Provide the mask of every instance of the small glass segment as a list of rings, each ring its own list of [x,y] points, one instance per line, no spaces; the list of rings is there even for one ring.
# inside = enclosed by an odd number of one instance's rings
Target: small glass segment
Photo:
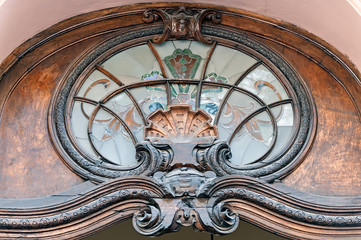
[[[161,70],[156,58],[148,46],[149,45],[143,44],[145,45],[136,46],[121,52],[113,56],[100,65],[117,78],[125,85],[126,85],[138,82],[139,80],[144,74],[152,72],[154,70],[161,72]]]
[[[136,88],[130,89],[131,94],[133,95],[140,107],[146,118],[150,115],[150,114],[159,109],[164,110],[166,110],[168,106],[167,99],[167,94],[166,85],[164,84],[162,85],[156,85]]]
[[[260,65],[255,69],[248,74],[237,86],[241,88],[249,91],[261,98],[265,103],[270,104],[277,101],[283,100],[289,98],[284,88],[280,82],[270,70],[263,65]]]
[[[263,157],[269,151],[272,146],[273,141],[275,136],[273,129],[272,121],[270,117],[266,112],[262,112],[245,123],[242,128],[238,131],[230,144],[232,150],[232,154],[237,157],[231,158],[231,163],[237,165],[248,164],[253,162]]]
[[[96,114],[90,129],[89,130],[90,141],[94,149],[101,158],[118,165],[127,166],[131,166],[137,163],[134,157],[135,155],[135,150],[131,133],[127,130],[124,124],[118,118],[114,117],[114,115],[103,109],[99,109],[99,110]]]
[[[234,84],[245,71],[258,61],[254,58],[249,56],[244,53],[228,47],[222,46],[217,45],[207,67],[206,75],[215,74],[220,77],[227,79],[227,84]]]
[[[70,117],[71,137],[85,156],[120,166],[132,166],[136,164],[135,143],[144,140],[144,128],[147,124],[147,118],[156,111],[166,110],[172,105],[183,104],[191,106],[195,112],[199,109],[208,114],[212,122],[218,129],[218,141],[226,141],[230,145],[233,157],[228,164],[239,166],[260,162],[269,162],[278,157],[290,146],[295,132],[295,116],[293,102],[281,80],[282,76],[278,76],[274,71],[259,59],[236,49],[216,44],[208,45],[199,42],[184,40],[180,41],[167,41],[158,45],[148,42],[117,53],[98,65],[94,69],[78,88],[74,97]]]

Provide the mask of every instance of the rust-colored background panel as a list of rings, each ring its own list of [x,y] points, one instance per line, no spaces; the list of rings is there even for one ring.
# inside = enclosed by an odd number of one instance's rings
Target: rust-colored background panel
[[[2,154],[0,173],[1,184],[0,187],[0,197],[11,198],[23,198],[47,196],[59,192],[64,191],[77,184],[84,181],[68,169],[61,160],[53,147],[48,134],[47,123],[47,118],[50,100],[57,82],[62,76],[68,65],[72,62],[76,55],[81,53],[81,46],[79,43],[78,46],[64,50],[51,57],[36,67],[19,82],[11,93],[6,102],[2,115],[2,119],[0,127],[0,135],[2,142],[0,147]]]
[[[283,55],[294,67],[302,76],[309,88],[316,103],[318,115],[318,125],[317,132],[314,144],[309,154],[302,164],[289,176],[284,180],[285,184],[289,185],[301,191],[316,194],[333,196],[354,195],[361,194],[361,180],[359,176],[361,169],[361,124],[357,109],[343,87],[327,72],[316,64],[291,50],[285,49]]]

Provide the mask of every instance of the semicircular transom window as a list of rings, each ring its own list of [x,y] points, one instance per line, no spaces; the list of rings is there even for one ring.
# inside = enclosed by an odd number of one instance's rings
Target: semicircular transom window
[[[296,129],[291,97],[283,76],[279,74],[259,58],[235,49],[220,45],[208,45],[193,41],[180,41],[168,41],[160,45],[143,44],[117,53],[94,67],[86,78],[77,85],[71,109],[70,120],[71,130],[76,143],[84,154],[92,158],[102,159],[114,164],[125,166],[136,165],[135,144],[142,139],[147,117],[158,109],[166,110],[169,105],[188,104],[193,110],[200,108],[208,114],[212,123],[218,127],[219,139],[229,142],[233,155],[229,162],[235,165],[241,165],[270,160],[280,155],[288,147]],[[156,56],[160,58],[162,62],[158,62]],[[180,129],[173,129],[179,134]]]
[[[159,44],[154,44],[148,39],[142,38],[134,43],[126,42],[122,36],[119,41],[113,41],[104,48],[100,47],[85,57],[75,70],[69,76],[55,105],[59,116],[65,116],[65,122],[57,121],[57,130],[60,141],[71,159],[75,164],[109,178],[123,176],[121,172],[127,169],[128,175],[140,174],[144,170],[135,170],[142,165],[142,158],[137,152],[137,146],[145,140],[156,146],[170,145],[175,159],[179,158],[183,151],[189,152],[185,158],[191,158],[197,152],[193,148],[223,142],[229,147],[224,161],[219,163],[222,170],[213,170],[218,174],[238,174],[254,176],[264,176],[277,171],[292,162],[302,146],[296,142],[305,142],[307,134],[303,134],[309,127],[309,105],[300,81],[289,65],[267,48],[248,39],[244,44],[236,37],[223,38],[210,44],[189,40],[169,40]],[[187,166],[187,159],[176,162]]]

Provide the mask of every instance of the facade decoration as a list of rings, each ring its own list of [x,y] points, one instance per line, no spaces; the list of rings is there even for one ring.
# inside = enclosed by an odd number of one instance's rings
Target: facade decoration
[[[57,86],[53,88],[49,100],[46,132],[53,152],[76,176],[87,181],[60,196],[66,200],[58,201],[56,196],[45,197],[33,204],[23,199],[16,200],[0,211],[0,237],[17,237],[28,236],[54,238],[85,237],[89,231],[73,230],[80,224],[85,229],[95,230],[121,220],[131,219],[136,231],[149,237],[177,231],[182,227],[192,227],[197,230],[222,235],[231,233],[237,229],[240,219],[264,226],[287,237],[306,238],[335,235],[339,237],[361,235],[361,212],[354,199],[348,197],[332,198],[333,203],[328,205],[329,198],[317,198],[284,185],[282,181],[302,164],[313,145],[316,134],[317,118],[315,102],[303,78],[280,53],[287,54],[286,50],[274,47],[269,39],[263,41],[252,29],[242,31],[232,24],[236,19],[239,26],[247,23],[243,15],[226,9],[174,4],[151,4],[151,8],[141,6],[113,15],[105,14],[93,23],[87,21],[75,27],[86,31],[88,25],[99,24],[110,19],[113,24],[121,24],[116,28],[108,26],[107,31],[86,37],[81,44],[90,43],[82,53],[77,53],[57,78]],[[0,206],[8,204],[4,199],[0,199]],[[252,24],[265,24],[266,20]],[[289,227],[294,233],[287,233]]]
[[[111,74],[107,64],[118,55],[105,62],[95,63],[96,69],[101,71],[108,79],[84,80],[81,86],[77,84],[80,74],[102,54],[120,44],[139,36],[151,36],[158,32],[157,28],[149,28],[140,32],[120,36],[98,48],[84,59],[74,72],[70,74],[55,104],[56,131],[61,142],[76,170],[85,169],[85,175],[97,181],[121,177],[149,176],[162,190],[164,195],[138,210],[133,216],[133,223],[136,230],[145,235],[156,235],[177,230],[182,226],[192,226],[200,231],[207,231],[218,234],[226,234],[235,230],[238,224],[237,213],[230,204],[223,202],[222,190],[210,193],[209,189],[216,183],[231,176],[235,179],[247,176],[260,177],[270,182],[278,178],[280,169],[290,169],[286,166],[297,160],[297,155],[306,144],[306,139],[310,130],[310,102],[307,98],[301,82],[286,63],[269,49],[242,34],[230,34],[224,30],[207,27],[202,30],[203,19],[210,19],[213,24],[221,24],[221,15],[216,11],[181,8],[173,10],[154,9],[145,11],[143,19],[147,24],[162,19],[164,25],[162,35],[154,37],[147,44],[157,60],[160,71],[153,69],[128,83],[123,83],[120,74],[128,74],[122,72]],[[263,60],[256,61],[235,81],[214,72],[206,74],[209,62],[217,62],[211,58],[217,45],[212,36],[221,37],[243,44],[262,55]],[[238,154],[232,154],[231,141],[240,139],[249,135],[252,141],[263,143],[269,148],[247,164],[235,164]],[[288,151],[279,152],[280,156],[268,157],[276,146],[280,120],[285,114],[285,105],[299,106],[299,113],[294,106],[289,118],[300,118],[290,122],[298,134],[292,133]],[[84,135],[89,137],[90,153],[86,149],[86,145],[74,146],[69,142],[77,142],[70,136],[78,134],[73,129],[82,128],[78,123],[64,122],[62,116],[77,115],[75,105],[78,101],[88,132]],[[124,164],[122,153],[125,149],[117,146],[115,141],[129,142],[135,144],[136,161],[131,164]],[[193,40],[210,44],[208,54],[201,56],[190,49]],[[280,70],[283,75],[274,78],[274,73],[266,68],[259,70],[263,75],[252,77],[253,72],[267,62]],[[163,48],[153,44],[166,44],[170,38],[175,49],[161,59],[159,51]],[[224,188],[238,197],[244,196],[244,190],[225,185]],[[108,151],[114,151],[110,146],[110,141],[114,141],[119,160],[113,160]],[[188,48],[180,48],[175,45],[189,42]],[[94,95],[94,91],[105,91],[103,96]],[[75,93],[72,105],[65,103]],[[144,91],[140,99],[136,91]],[[280,91],[285,92],[284,87],[290,93],[281,95]],[[164,208],[171,208],[175,211],[167,212]],[[84,84],[88,86],[85,91],[81,90]],[[218,126],[222,126],[222,134],[219,133]],[[241,144],[235,148],[248,148]],[[277,78],[284,82],[282,88]],[[177,39],[189,41],[177,43]],[[239,99],[236,103],[231,97]]]

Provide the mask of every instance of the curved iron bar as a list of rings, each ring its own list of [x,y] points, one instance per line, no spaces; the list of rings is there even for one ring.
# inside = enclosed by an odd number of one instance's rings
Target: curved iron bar
[[[102,108],[107,112],[117,119],[125,128],[125,129],[130,136],[132,140],[135,146],[138,142],[138,141],[132,132],[129,127],[123,119],[114,112],[114,111],[102,104],[100,104],[101,108]]]
[[[96,101],[88,98],[76,96],[72,99],[75,101],[79,101],[85,103],[91,104],[96,106],[97,105],[100,103]]]
[[[112,80],[120,87],[125,86],[125,84],[124,84],[116,77],[104,68],[99,65],[96,65],[95,67],[96,69],[104,74]],[[133,103],[138,112],[142,119],[144,125],[146,125],[145,115],[144,114],[137,102],[133,96],[129,91],[125,91],[126,93]],[[85,97],[88,92],[88,90],[84,96]],[[84,114],[83,107],[82,109],[82,110]]]
[[[98,65],[96,65],[95,68],[102,73],[108,77],[112,80],[119,86],[121,86],[119,87],[126,85],[124,84],[116,77],[104,68],[102,66]]]
[[[144,125],[148,125],[146,124],[146,120],[145,115],[138,103],[134,97],[128,89],[126,89],[125,92],[132,102],[136,109],[138,113],[141,117],[142,121]]]
[[[109,87],[110,81],[107,79],[101,79],[99,80],[98,80],[91,84],[90,86],[85,92],[83,96],[83,98],[86,98],[88,94],[92,89],[94,87],[98,84],[103,84],[105,88]],[[88,114],[87,115],[84,109],[83,102],[81,104],[81,110],[86,119],[90,120],[88,119],[90,118]],[[95,105],[99,104],[98,103],[97,101]]]
[[[101,160],[102,161],[104,161],[111,162],[101,154],[97,149],[94,144],[92,140],[93,138],[91,129],[92,129],[93,122],[95,118],[96,113],[98,112],[100,108],[100,104],[97,104],[96,108],[94,109],[92,114],[89,119],[87,129],[87,133],[89,142],[93,150],[96,154]]]
[[[148,45],[153,54],[157,61],[161,69],[161,71],[163,75],[164,78],[168,78],[167,77],[163,61],[162,60],[156,49],[154,47],[151,41],[148,41]]]
[[[171,103],[171,87],[169,82],[167,81],[165,85],[166,87],[167,102],[167,106],[169,106]]]
[[[229,89],[227,93],[224,97],[221,103],[214,120],[214,125],[218,125],[219,120],[221,116],[222,110],[223,112],[224,107],[228,101],[229,98],[234,91],[236,89],[232,87],[232,88]]]
[[[234,84],[234,86],[238,86],[245,78],[246,77],[254,70],[259,66],[263,64],[263,62],[264,61],[260,60],[258,61],[246,70],[238,79]]]
[[[258,61],[245,71],[233,85],[237,87],[242,81],[245,77],[246,77],[254,70],[264,62],[260,60]],[[219,121],[221,113],[222,112],[225,105],[233,91],[233,88],[232,88],[230,89],[229,89],[224,98],[219,108],[216,117],[215,115],[215,119],[214,124],[217,125]]]
[[[203,81],[199,82],[198,86],[196,87],[198,87],[197,91],[196,102],[195,106],[196,108],[200,108],[201,96],[202,92],[203,82],[201,82]]]
[[[271,145],[267,152],[259,158],[252,162],[257,162],[262,160],[266,158],[272,151],[276,143],[276,140],[278,135],[278,131],[276,121],[274,116],[273,115],[273,114],[268,106],[264,106],[257,110],[253,113],[246,117],[236,128],[233,132],[229,139],[228,139],[227,143],[230,144],[233,139],[238,131],[242,129],[245,124],[251,119],[257,115],[265,111],[267,112],[271,119],[273,130],[273,136]]]
[[[96,115],[100,109],[101,108],[105,111],[112,115],[115,119],[121,123],[129,135],[132,140],[134,145],[136,145],[137,141],[135,137],[132,133],[127,124],[115,113],[110,109],[103,105],[99,104],[98,104],[96,108],[93,111],[92,115],[91,115],[88,123],[87,132],[89,140],[91,146],[94,151],[102,161],[113,163],[101,154],[95,146],[94,142],[93,141],[92,129],[94,121]]]
[[[217,44],[217,43],[218,42],[214,41],[208,53],[206,60],[205,60],[201,75],[201,78],[199,79],[203,79],[205,78],[205,74],[208,67],[209,62],[214,52],[215,48]]]
[[[115,90],[107,95],[102,99],[99,102],[103,104],[116,95],[122,92],[126,89],[130,89],[139,87],[143,87],[147,86],[171,83],[182,84],[182,83],[189,84],[194,84],[198,85],[202,81],[202,85],[222,87],[231,88],[233,88],[242,93],[252,98],[260,104],[260,105],[265,106],[266,104],[263,100],[249,91],[233,85],[224,83],[213,82],[201,80],[187,79],[181,79],[183,80],[175,79],[165,79],[163,80],[152,80],[133,83]]]
[[[282,100],[271,104],[266,106],[264,106],[257,110],[252,113],[243,120],[242,121],[236,128],[226,143],[230,144],[233,139],[237,133],[237,132],[241,130],[246,123],[251,119],[261,113],[265,111],[267,112],[271,119],[274,134],[272,135],[274,136],[272,140],[271,146],[265,154],[260,157],[256,160],[252,161],[252,163],[260,162],[261,161],[265,159],[272,151],[276,143],[276,141],[278,137],[278,129],[275,117],[270,109],[281,105],[292,103],[292,99],[285,99],[287,100]],[[243,168],[237,168],[237,167],[226,162],[226,164],[233,168],[240,170],[246,170]]]

